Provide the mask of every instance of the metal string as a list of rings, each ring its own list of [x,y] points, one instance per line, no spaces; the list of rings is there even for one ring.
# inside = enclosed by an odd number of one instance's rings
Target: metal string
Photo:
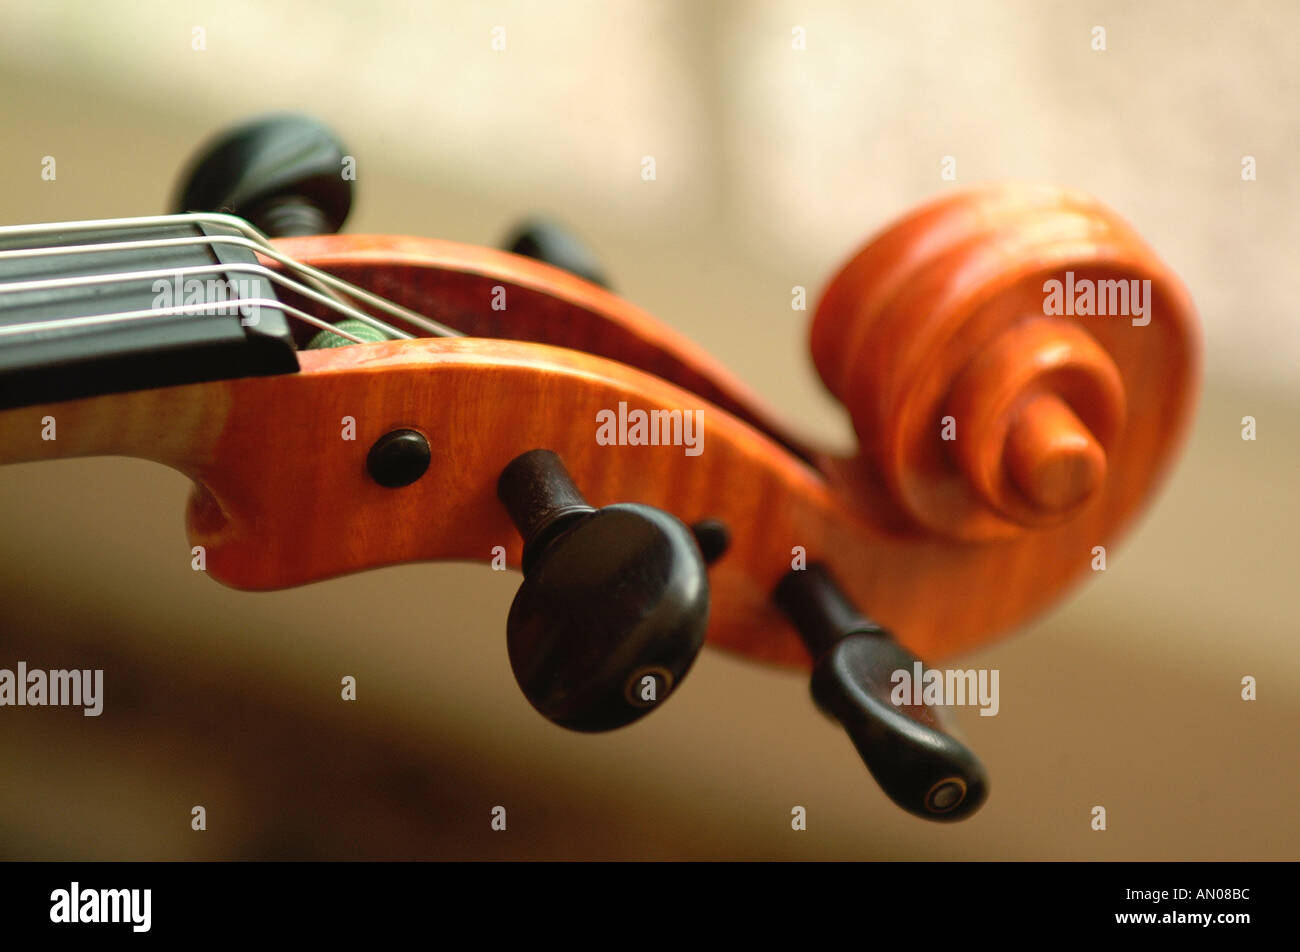
[[[303,278],[299,282],[261,264],[229,264],[96,275],[82,275],[32,281],[0,282],[0,294],[78,286],[206,273],[238,272],[258,274],[308,297],[344,316],[359,320],[393,338],[408,338],[412,336],[345,302],[344,297],[366,304],[435,336],[460,337],[460,332],[316,268],[297,261],[270,246],[267,237],[241,218],[219,213],[182,214],[8,226],[0,226],[0,237],[49,234],[201,222],[225,226],[241,233],[237,235],[206,235],[159,239],[135,239],[76,245],[0,250],[0,260],[96,253],[119,249],[143,249],[195,245],[227,244],[247,248],[278,262]],[[216,307],[255,303],[277,308],[305,322],[361,343],[356,337],[283,302],[237,299],[221,302],[47,321],[24,322],[0,327],[0,336],[10,336],[35,330],[94,325],[122,320],[137,320],[151,314],[161,317],[173,314],[198,313]],[[304,283],[316,285],[318,292],[307,288]]]
[[[295,282],[261,264],[231,263],[66,277],[0,283],[0,294],[83,286],[91,286],[161,278],[178,278],[202,274],[245,273],[262,276],[379,329],[392,338],[411,339],[413,335],[406,333],[354,308]],[[60,319],[0,326],[0,336],[8,336],[35,328],[56,330],[69,327],[111,322],[115,315],[111,313],[106,315],[93,315],[86,318]],[[225,301],[207,302],[213,308],[232,307],[247,303],[249,299],[236,297]],[[70,320],[79,321],[77,325],[68,324]]]
[[[297,308],[274,299],[258,297],[221,302],[207,302],[169,307],[117,312],[106,315],[92,315],[24,325],[16,325],[0,328],[0,336],[14,327],[44,329],[64,329],[108,323],[190,314],[212,313],[225,309],[237,309],[251,305],[281,310],[311,325],[349,339],[357,343],[368,343],[362,339],[330,323]]]

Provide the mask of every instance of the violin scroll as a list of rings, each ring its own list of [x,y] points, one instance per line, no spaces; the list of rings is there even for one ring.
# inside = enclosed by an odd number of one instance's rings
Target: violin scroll
[[[906,521],[924,533],[970,540],[1002,539],[1065,523],[1105,496],[1143,496],[1169,454],[1189,415],[1197,354],[1194,310],[1179,280],[1114,213],[1090,199],[1059,188],[1000,185],[946,197],[902,219],[856,254],[830,283],[814,317],[810,335],[814,362],[827,387],[847,406],[862,444],[861,464],[878,476]]]

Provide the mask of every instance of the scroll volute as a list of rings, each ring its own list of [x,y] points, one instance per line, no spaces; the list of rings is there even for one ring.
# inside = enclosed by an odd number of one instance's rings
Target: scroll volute
[[[1176,445],[1191,410],[1199,357],[1195,314],[1184,287],[1122,220],[1084,195],[1047,187],[1005,186],[958,194],[926,206],[884,232],[846,264],[825,292],[812,326],[813,359],[825,383],[849,410],[862,443],[863,464],[871,468],[906,522],[928,533],[968,540],[1007,538],[1061,524],[1108,499],[1117,520],[1149,491]]]

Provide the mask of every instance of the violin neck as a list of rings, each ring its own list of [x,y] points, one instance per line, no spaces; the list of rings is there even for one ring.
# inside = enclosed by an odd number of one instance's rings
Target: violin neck
[[[230,385],[224,382],[210,383],[104,395],[0,410],[0,465],[91,456],[126,456],[156,461],[192,476],[203,468],[224,425],[230,402]]]

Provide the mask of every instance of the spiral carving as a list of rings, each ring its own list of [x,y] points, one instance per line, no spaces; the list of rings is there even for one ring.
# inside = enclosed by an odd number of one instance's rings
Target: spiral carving
[[[1198,358],[1192,304],[1180,283],[1121,219],[1086,196],[1050,187],[1004,186],[955,195],[925,207],[882,233],[847,263],[827,288],[812,324],[812,356],[825,383],[849,410],[862,444],[862,460],[886,487],[896,506],[918,527],[944,536],[976,540],[1003,538],[1064,523],[1112,495],[1145,494],[1187,417]]]

